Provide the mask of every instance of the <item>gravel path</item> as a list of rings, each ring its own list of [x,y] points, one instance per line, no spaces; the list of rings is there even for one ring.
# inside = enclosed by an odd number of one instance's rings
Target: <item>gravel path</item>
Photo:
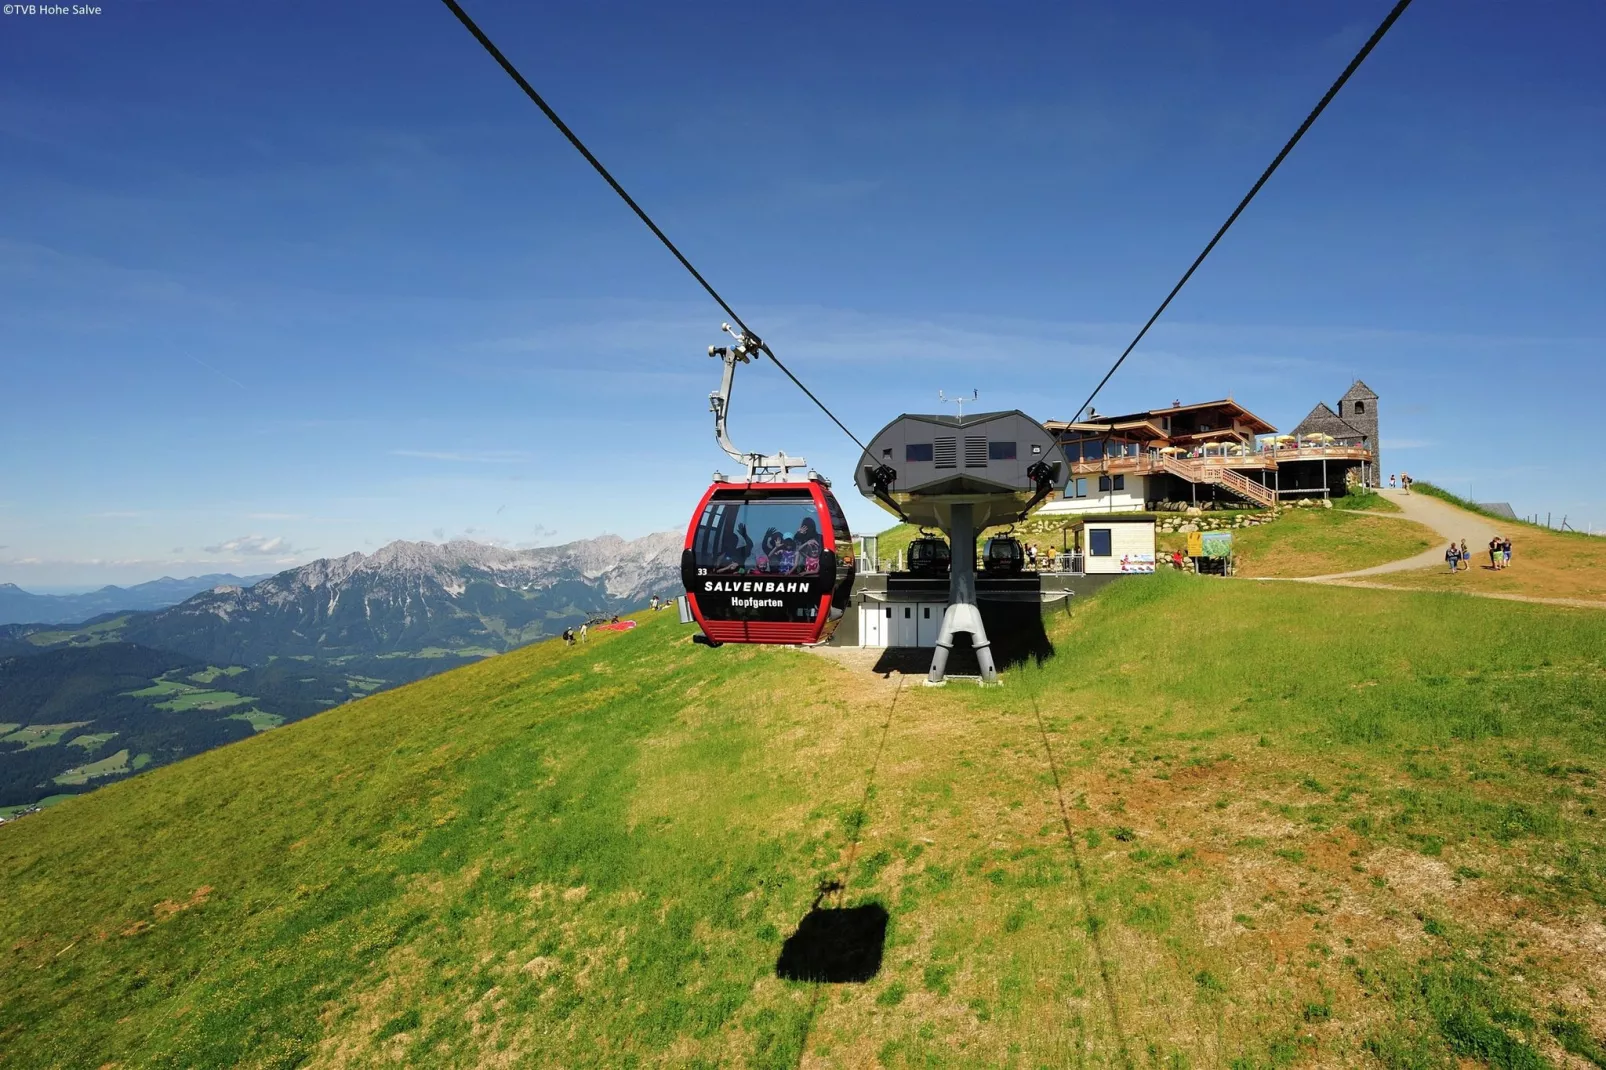
[[[1396,590],[1403,589],[1390,585],[1363,582],[1365,577],[1428,568],[1445,568],[1444,552],[1449,542],[1465,539],[1471,554],[1471,567],[1477,568],[1487,560],[1487,545],[1499,530],[1496,521],[1464,511],[1430,495],[1406,493],[1402,490],[1383,489],[1380,493],[1400,507],[1400,512],[1362,511],[1369,515],[1414,521],[1438,533],[1440,541],[1433,547],[1409,558],[1363,569],[1321,576],[1298,578],[1290,582],[1320,582],[1334,585]],[[1606,609],[1606,602],[1583,599],[1555,598],[1502,592],[1464,590],[1457,592],[1478,597],[1595,609]]]
[[[1487,558],[1487,545],[1497,532],[1493,521],[1461,510],[1437,498],[1424,494],[1408,494],[1401,490],[1384,489],[1379,493],[1400,507],[1399,513],[1367,512],[1372,515],[1416,522],[1438,533],[1441,540],[1431,548],[1409,558],[1363,569],[1308,578],[1315,581],[1329,581],[1420,569],[1435,566],[1444,567],[1444,552],[1449,542],[1465,539],[1472,554],[1472,564],[1476,568],[1482,553]]]

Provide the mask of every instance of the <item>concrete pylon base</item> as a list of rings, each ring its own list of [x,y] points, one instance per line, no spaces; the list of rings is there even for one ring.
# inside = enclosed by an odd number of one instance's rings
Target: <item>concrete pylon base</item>
[[[948,606],[944,614],[941,631],[937,639],[931,665],[926,682],[929,685],[939,685],[945,682],[944,676],[948,657],[957,633],[969,633],[979,665],[982,685],[998,683],[998,676],[979,609],[975,605],[955,603]]]

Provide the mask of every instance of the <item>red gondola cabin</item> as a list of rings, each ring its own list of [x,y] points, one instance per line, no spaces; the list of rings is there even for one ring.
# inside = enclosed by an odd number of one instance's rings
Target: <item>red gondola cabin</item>
[[[855,568],[850,531],[841,508],[823,479],[804,482],[715,483],[705,494],[688,528],[682,561],[682,577],[692,612],[707,639],[714,643],[813,644],[830,638],[849,601]]]

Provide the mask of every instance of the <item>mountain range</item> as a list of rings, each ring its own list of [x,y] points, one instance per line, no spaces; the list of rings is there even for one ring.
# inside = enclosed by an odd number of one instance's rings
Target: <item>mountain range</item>
[[[0,624],[25,623],[59,624],[81,622],[106,613],[156,610],[179,603],[199,592],[224,584],[247,586],[266,578],[268,574],[241,577],[230,574],[209,574],[179,579],[167,577],[127,587],[109,585],[92,592],[63,595],[34,594],[11,583],[0,584]]]
[[[546,548],[511,550],[459,539],[445,544],[396,541],[374,552],[319,560],[248,586],[221,585],[159,612],[130,618],[119,638],[217,663],[261,664],[274,657],[342,658],[436,652],[471,656],[502,652],[588,619],[646,603],[654,593],[670,596],[679,592],[680,536],[665,532],[629,541],[613,535]]]
[[[645,605],[655,593],[670,599],[679,593],[680,536],[660,533],[628,541],[614,535],[538,549],[511,550],[473,542],[394,542],[373,553],[323,559],[251,583],[221,583],[168,607],[142,612],[109,612],[69,628],[44,623],[0,625],[0,806],[22,806],[57,793],[76,792],[374,693],[559,633],[567,626]]]

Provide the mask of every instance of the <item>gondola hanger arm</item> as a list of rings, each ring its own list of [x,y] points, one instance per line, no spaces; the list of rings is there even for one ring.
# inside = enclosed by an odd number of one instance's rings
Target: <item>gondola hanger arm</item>
[[[787,480],[791,470],[808,467],[805,458],[787,456],[783,450],[771,455],[740,451],[728,435],[728,417],[736,365],[748,363],[763,350],[762,341],[744,329],[733,328],[730,323],[723,323],[720,328],[733,337],[733,345],[708,347],[708,355],[722,360],[723,366],[720,388],[709,395],[710,411],[714,414],[716,441],[725,453],[746,469],[748,482],[777,477],[783,481]]]

